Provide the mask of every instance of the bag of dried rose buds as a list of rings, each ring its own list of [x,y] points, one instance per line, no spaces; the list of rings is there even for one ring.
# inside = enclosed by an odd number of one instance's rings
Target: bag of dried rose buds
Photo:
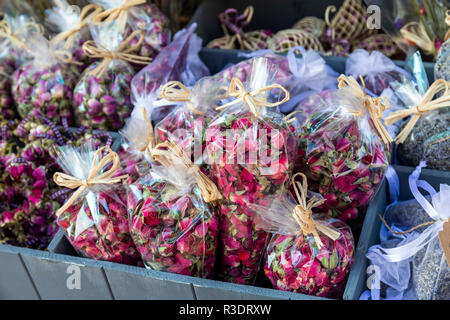
[[[6,119],[11,119],[17,117],[17,112],[11,90],[12,90],[13,74],[16,69],[26,60],[31,58],[25,46],[24,39],[29,32],[33,32],[40,31],[38,25],[33,22],[29,17],[22,15],[15,17],[5,14],[2,21],[0,23],[0,115]]]
[[[57,147],[58,163],[66,173],[58,173],[54,174],[54,180],[57,185],[75,190],[56,213],[57,223],[64,231],[68,240],[79,254],[85,257],[137,266],[141,260],[131,237],[129,228],[126,199],[127,193],[122,181],[127,176],[116,176],[120,166],[120,160],[117,154],[107,147],[96,148],[89,142],[77,148],[69,146]]]
[[[60,123],[61,119],[65,118],[70,124],[73,123],[72,110],[72,93],[75,86],[78,74],[70,68],[71,56],[70,52],[59,50],[55,43],[47,40],[43,35],[38,32],[27,33],[25,41],[27,49],[34,59],[23,64],[13,74],[12,94],[17,105],[19,115],[24,118],[30,115],[41,115],[48,118],[56,123]]]
[[[123,39],[127,38],[136,31],[141,31],[144,36],[143,41],[140,41],[138,37],[134,37],[128,46],[133,48],[130,52],[142,57],[155,58],[161,49],[167,45],[169,41],[169,20],[158,8],[155,4],[150,4],[145,0],[91,0],[89,1],[104,8],[104,11],[93,18],[96,23],[101,22],[114,22],[117,26],[122,34]],[[137,70],[141,69],[141,66],[134,64],[133,65]]]
[[[34,18],[25,14],[17,15],[12,15],[5,13],[3,19],[0,23],[0,41],[2,44],[2,48],[1,55],[4,59],[4,63],[14,71],[18,68],[25,62],[33,58],[32,57],[25,43],[29,33],[39,32],[43,32],[42,26],[36,23]]]
[[[129,117],[132,111],[130,96],[130,89],[131,81],[135,73],[129,62],[145,64],[149,63],[150,59],[137,56],[130,54],[131,49],[125,49],[136,35],[139,39],[135,46],[143,41],[143,35],[141,31],[137,31],[127,38],[123,38],[115,23],[103,23],[99,24],[89,23],[91,33],[94,40],[85,42],[82,49],[89,57],[103,59],[90,65],[84,72],[74,90],[74,97],[73,102],[75,110],[75,116],[78,124],[98,129],[111,130],[117,130],[124,125],[125,119]]]
[[[101,7],[91,4],[87,5],[81,9],[79,6],[69,4],[66,0],[55,1],[55,3],[53,7],[46,10],[46,15],[45,24],[56,34],[53,39],[54,42],[60,44],[61,48],[72,53],[72,61],[76,63],[77,66],[74,65],[80,73],[89,65],[91,64],[91,60],[84,52],[82,47],[85,42],[91,39],[88,23],[96,15],[102,11]]]
[[[172,137],[193,160],[196,164],[202,164],[204,155],[205,145],[205,136],[206,130],[213,118],[217,115],[218,111],[215,109],[218,105],[220,100],[225,97],[227,89],[226,84],[216,80],[212,77],[204,77],[197,82],[194,87],[190,90],[180,82],[174,81],[169,82],[161,87],[159,95],[163,100],[179,104],[169,114],[156,125],[155,130],[155,139],[157,143],[168,141],[168,137]]]
[[[299,173],[292,177],[292,182],[295,192],[295,198],[289,193],[268,196],[260,199],[254,203],[249,204],[250,208],[255,211],[257,227],[273,234],[268,245],[265,256],[264,265],[264,272],[276,289],[330,298],[342,298],[350,268],[353,262],[354,242],[351,230],[345,223],[322,213],[312,213],[312,209],[316,207],[325,201],[320,195],[308,192],[306,178],[303,174]],[[303,179],[302,183],[294,180],[300,175]]]
[[[269,110],[289,100],[289,93],[281,85],[272,83],[272,78],[276,76],[276,68],[265,58],[259,57],[254,59],[250,81],[244,84],[237,78],[232,79],[228,93],[234,100],[218,108],[223,111],[210,122],[206,131],[206,153],[212,179],[217,185],[225,199],[219,206],[221,239],[219,255],[219,276],[226,281],[243,284],[254,283],[268,236],[266,232],[256,229],[253,214],[249,209],[247,204],[267,195],[282,193],[293,169],[292,157],[295,152],[295,141],[290,128],[282,119],[283,115],[278,112]],[[275,96],[274,91],[278,91],[276,95],[284,99],[272,103],[267,100],[267,96]]]
[[[357,219],[353,227],[357,227],[364,217],[365,211],[370,201],[374,196],[383,178],[389,163],[391,137],[381,123],[380,119],[384,110],[389,107],[388,103],[385,98],[375,98],[368,96],[353,77],[346,78],[343,74],[339,79],[339,90],[334,92],[332,96],[327,99],[322,99],[320,104],[315,108],[312,115],[303,125],[298,136],[299,151],[296,161],[296,172],[303,172],[307,177],[310,190],[322,194],[326,200],[318,209],[345,222]]]
[[[170,81],[180,81],[189,87],[195,85],[198,79],[209,75],[209,70],[199,58],[198,54],[201,48],[201,40],[194,32],[197,26],[194,22],[189,28],[181,30],[175,34],[174,39],[167,47],[163,48],[157,57],[148,65],[136,74],[132,81],[132,86],[131,99],[135,106],[137,102],[150,95],[154,95],[156,100],[160,86]],[[174,107],[174,103],[160,106],[151,113],[151,119],[156,123],[163,119]]]
[[[360,76],[362,76],[368,92],[377,97],[383,94],[384,90],[390,87],[390,84],[395,81],[402,83],[406,83],[412,80],[411,74],[399,67],[391,60],[380,52],[378,51],[369,52],[363,49],[357,49],[350,54],[346,63],[346,67],[345,74],[351,76],[358,80]]]
[[[169,140],[164,143],[157,145],[152,151],[154,161],[149,175],[143,178],[137,183],[129,187],[128,202],[128,207],[130,215],[131,233],[135,244],[146,266],[151,269],[210,279],[213,275],[218,237],[218,218],[212,203],[219,200],[221,196],[214,184],[203,174],[198,166],[193,164],[178,145],[173,140]]]

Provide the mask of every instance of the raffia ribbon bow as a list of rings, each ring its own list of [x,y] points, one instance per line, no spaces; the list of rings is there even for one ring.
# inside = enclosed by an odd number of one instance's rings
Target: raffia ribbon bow
[[[450,106],[450,83],[442,79],[437,80],[430,86],[419,105],[409,109],[400,110],[392,113],[383,120],[388,126],[400,120],[409,116],[412,116],[408,123],[398,135],[395,140],[398,143],[403,143],[409,135],[414,126],[423,114],[426,114],[432,111]],[[440,97],[433,99],[438,93],[443,93]]]
[[[102,147],[95,152],[93,162],[92,162],[88,177],[84,180],[72,176],[67,174],[58,172],[54,174],[53,180],[57,185],[71,189],[77,189],[61,208],[56,213],[57,218],[70,207],[80,196],[85,190],[92,186],[100,184],[110,184],[108,185],[119,183],[129,175],[125,175],[114,177],[120,168],[120,160],[118,155],[108,147]],[[111,162],[112,166],[106,171],[102,172]],[[102,154],[105,149],[108,153],[103,156]]]
[[[221,110],[229,107],[238,103],[242,101],[248,105],[255,116],[261,119],[261,115],[259,114],[258,107],[275,107],[280,105],[286,102],[290,99],[290,95],[289,91],[282,86],[278,84],[274,84],[249,92],[245,88],[242,82],[237,78],[233,78],[231,81],[230,86],[228,90],[228,95],[236,98],[236,100],[216,108],[216,110]],[[269,91],[274,89],[280,89],[284,93],[284,97],[281,101],[273,103],[269,103],[266,98],[261,98],[257,97],[258,95]]]
[[[179,81],[168,81],[165,85],[161,87],[160,92],[158,96],[159,99],[164,99],[168,101],[175,102],[186,102],[186,105],[190,111],[198,115],[203,115],[204,112],[197,110],[194,105],[191,101],[191,91]]]
[[[103,58],[99,65],[92,71],[90,75],[97,77],[101,77],[108,67],[113,60],[120,60],[127,61],[131,63],[141,64],[145,64],[149,63],[153,60],[148,57],[143,57],[129,53],[136,49],[142,44],[144,37],[143,32],[139,30],[132,32],[129,37],[122,42],[116,50],[111,51],[104,47],[97,44],[92,40],[87,41],[83,45],[83,49],[85,53],[88,57],[95,58]],[[137,43],[127,49],[125,49],[129,44],[137,35],[139,35],[139,39]]]
[[[187,169],[191,171],[196,177],[196,181],[203,198],[205,202],[209,203],[218,201],[223,198],[217,187],[201,170],[199,166],[192,163],[190,159],[178,144],[169,138],[167,141],[159,144],[153,148],[152,153],[153,160],[158,162],[168,168],[172,167],[173,161],[173,157],[179,158]]]
[[[434,43],[430,38],[423,24],[414,21],[407,24],[400,29],[400,33],[403,37],[405,39],[420,48],[424,51],[429,54],[435,54],[435,47]]]
[[[338,79],[338,88],[341,89],[347,87],[352,89],[352,94],[357,97],[363,101],[363,107],[360,112],[355,115],[360,118],[367,110],[376,129],[381,138],[386,145],[394,141],[388,132],[381,122],[383,115],[384,111],[390,108],[390,104],[387,98],[382,96],[383,97],[375,98],[370,96],[365,93],[365,85],[362,77],[360,77],[363,87],[361,87],[355,79],[351,76],[348,77],[342,74]]]
[[[56,43],[60,42],[65,41],[63,48],[69,50],[72,46],[76,36],[76,34],[88,26],[89,21],[95,16],[99,14],[103,9],[99,6],[92,4],[84,6],[80,14],[78,24],[74,28],[70,30],[64,31],[55,36],[52,41]]]
[[[306,196],[308,191],[307,178],[303,173],[296,173],[291,180],[297,198],[298,204],[294,209],[292,215],[300,227],[299,233],[303,233],[304,236],[313,235],[315,241],[319,248],[323,247],[324,245],[319,236],[319,232],[325,235],[334,241],[336,241],[340,236],[339,232],[314,220],[312,216],[312,209],[321,205],[325,202],[325,199],[319,199],[314,197],[307,201]],[[298,176],[301,176],[302,180],[302,184],[294,179]]]
[[[119,30],[124,31],[127,21],[129,11],[134,7],[146,3],[146,0],[124,0],[122,4],[118,7],[109,9],[95,16],[93,20],[95,23],[116,21],[118,26],[119,26]]]

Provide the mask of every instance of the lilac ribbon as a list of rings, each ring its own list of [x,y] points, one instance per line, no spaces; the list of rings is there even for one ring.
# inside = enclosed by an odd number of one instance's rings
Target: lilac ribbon
[[[450,216],[450,186],[441,184],[441,188],[439,194],[435,191],[433,187],[423,180],[418,180],[422,168],[426,166],[426,162],[422,161],[409,178],[409,183],[411,191],[414,197],[427,213],[436,222],[432,224],[420,234],[412,234],[411,239],[413,239],[404,245],[394,248],[386,248],[378,247],[375,251],[379,250],[379,252],[388,262],[398,262],[403,261],[413,256],[439,235],[440,230],[441,231],[446,220],[448,220]],[[432,197],[433,206],[430,204],[417,188],[420,187],[427,191]]]

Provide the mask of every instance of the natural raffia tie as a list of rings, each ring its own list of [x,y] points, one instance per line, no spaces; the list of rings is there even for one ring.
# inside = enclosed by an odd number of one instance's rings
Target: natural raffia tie
[[[73,29],[61,32],[52,39],[55,43],[59,43],[65,41],[63,48],[68,50],[72,47],[76,37],[77,33],[84,29],[84,28],[88,26],[89,21],[103,10],[102,8],[98,6],[93,4],[89,4],[84,7],[83,8],[80,14],[78,23]]]
[[[55,183],[59,186],[65,187],[71,189],[77,189],[61,208],[56,213],[57,218],[70,207],[80,196],[85,190],[92,186],[100,184],[110,184],[108,185],[119,183],[129,176],[125,175],[114,177],[120,168],[120,161],[119,156],[108,147],[102,147],[96,151],[91,166],[88,177],[84,180],[82,180],[64,173],[55,173],[53,178]],[[102,172],[108,164],[112,163],[111,168],[102,173]],[[106,149],[107,154],[103,157],[102,152]]]
[[[190,99],[191,95],[191,91],[179,81],[170,81],[161,87],[160,92],[158,96],[159,99],[164,99],[168,101],[175,102],[186,102],[189,110],[195,114],[203,116],[204,112],[197,110],[194,106]]]
[[[312,209],[321,205],[325,202],[325,199],[319,199],[314,197],[307,201],[306,198],[308,190],[307,179],[303,173],[296,173],[291,179],[292,184],[297,198],[298,204],[294,209],[292,215],[300,227],[299,233],[303,233],[304,236],[313,235],[315,241],[319,248],[323,247],[324,245],[320,238],[319,232],[335,241],[341,236],[339,232],[314,220],[312,216]],[[301,176],[303,182],[295,181],[296,176]]]
[[[200,191],[205,202],[209,203],[218,201],[223,198],[217,187],[200,169],[198,165],[193,164],[186,154],[178,144],[174,142],[169,138],[166,142],[161,143],[154,147],[152,154],[153,160],[159,162],[167,168],[171,167],[173,163],[173,157],[176,157],[180,159],[188,170],[191,170],[196,177],[197,184]]]
[[[400,33],[407,41],[411,42],[424,51],[429,54],[436,55],[434,42],[429,37],[424,26],[420,23],[416,22],[410,22],[404,26],[400,29]]]
[[[404,143],[404,142],[421,116],[435,110],[448,107],[450,106],[450,83],[442,79],[438,79],[432,84],[427,91],[420,104],[412,108],[397,111],[392,113],[383,120],[388,126],[400,120],[409,116],[412,116],[408,123],[395,139],[396,143]],[[440,97],[433,99],[438,93],[443,93]]]
[[[228,91],[228,95],[236,98],[236,100],[216,108],[216,110],[221,110],[229,107],[238,103],[242,101],[248,105],[253,113],[256,117],[261,118],[260,113],[259,115],[258,107],[275,107],[280,105],[286,102],[290,99],[290,93],[282,86],[278,84],[274,84],[255,90],[251,92],[246,91],[244,86],[242,82],[237,78],[233,78],[231,81],[230,86]],[[258,98],[257,95],[263,93],[267,92],[274,89],[280,89],[284,93],[284,97],[281,101],[273,103],[269,103],[266,98]]]
[[[134,7],[146,3],[146,0],[124,0],[122,4],[118,7],[109,9],[95,16],[93,20],[95,23],[116,21],[118,26],[119,26],[119,30],[123,31],[125,28],[127,22],[128,16],[129,11]]]
[[[381,138],[386,145],[392,142],[393,140],[386,129],[381,122],[383,115],[384,111],[390,108],[390,104],[386,97],[382,97],[376,98],[370,96],[365,93],[365,85],[361,76],[360,78],[363,85],[362,89],[358,83],[352,76],[348,77],[342,74],[338,79],[338,88],[341,89],[346,87],[350,88],[353,95],[357,97],[363,101],[363,107],[359,113],[355,114],[357,117],[361,117],[368,110],[369,114],[374,125]]]
[[[101,77],[108,67],[113,60],[120,60],[127,61],[131,63],[140,64],[146,64],[151,62],[152,58],[138,56],[130,53],[136,49],[142,44],[144,37],[143,32],[139,30],[132,32],[129,37],[122,42],[116,50],[111,51],[104,47],[97,44],[92,40],[87,41],[83,45],[83,50],[88,57],[93,58],[103,58],[99,65],[92,71],[90,75],[97,77]],[[125,49],[129,44],[137,35],[139,35],[139,39],[137,43],[127,49]]]

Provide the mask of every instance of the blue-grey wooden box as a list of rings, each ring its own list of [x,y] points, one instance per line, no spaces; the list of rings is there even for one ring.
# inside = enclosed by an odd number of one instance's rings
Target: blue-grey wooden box
[[[366,282],[367,276],[366,270],[369,265],[369,261],[365,256],[367,249],[371,246],[379,243],[379,234],[381,226],[381,221],[377,215],[378,213],[383,215],[385,209],[391,202],[387,183],[385,179],[379,191],[371,203],[367,211],[366,216],[355,255],[355,261],[351,269],[343,299],[350,300],[358,300],[361,295],[367,288]],[[408,181],[409,176],[416,168],[403,166],[393,165],[399,177],[400,186],[399,201],[412,199],[413,195],[411,194]],[[450,184],[450,172],[445,172],[423,168],[421,172],[420,179],[428,182],[438,191],[441,183]]]
[[[62,270],[59,274],[53,266],[57,265],[55,255],[48,252],[8,245],[0,245],[0,299],[30,299],[51,298],[60,299],[70,298],[71,296],[76,297],[73,293],[65,295],[59,291],[54,296],[49,288],[58,283],[57,278],[67,278],[66,269]],[[110,132],[109,133],[113,139],[112,149],[117,150],[120,142],[118,133]],[[103,286],[107,286],[106,281],[103,281]],[[100,132],[97,130],[93,130],[94,134]],[[75,131],[77,130],[71,127],[71,130]],[[83,272],[91,267],[83,269]],[[97,298],[102,298],[100,294]],[[47,288],[44,286],[47,282]],[[106,295],[111,298],[110,294]],[[48,270],[47,275],[45,269]]]

